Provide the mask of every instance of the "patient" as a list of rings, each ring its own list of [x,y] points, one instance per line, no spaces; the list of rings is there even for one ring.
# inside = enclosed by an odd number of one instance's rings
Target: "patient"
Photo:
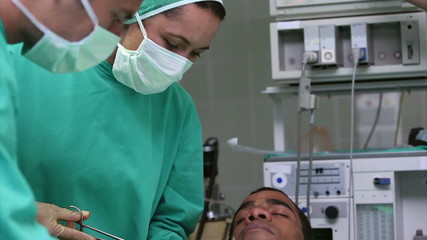
[[[266,187],[262,187],[249,194],[242,202],[234,217],[230,231],[229,239],[242,240],[311,240],[312,236],[311,227],[309,222],[304,214],[285,193],[273,188]]]

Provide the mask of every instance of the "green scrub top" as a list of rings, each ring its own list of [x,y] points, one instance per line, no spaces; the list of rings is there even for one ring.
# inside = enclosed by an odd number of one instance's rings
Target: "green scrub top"
[[[27,69],[18,75],[27,80],[19,85],[21,107],[18,122],[19,149],[20,165],[32,188],[38,201],[52,203],[64,207],[72,205],[92,212],[87,224],[120,237],[131,240],[162,239],[185,239],[194,229],[203,208],[204,197],[203,174],[203,157],[201,129],[198,115],[193,101],[187,92],[178,84],[174,84],[162,93],[150,95],[142,95],[118,82],[112,74],[112,66],[106,62],[85,72],[69,74],[52,74],[28,62],[23,57],[19,57],[18,67]],[[86,232],[101,238],[106,238],[87,229]]]
[[[16,156],[16,143],[17,139],[16,130],[17,100],[16,78],[11,65],[11,56],[7,49],[6,33],[2,22],[0,19],[0,233],[1,239],[24,239],[53,240],[54,238],[50,236],[46,228],[39,224],[35,219],[36,213],[36,205],[34,196],[27,182],[18,167]]]

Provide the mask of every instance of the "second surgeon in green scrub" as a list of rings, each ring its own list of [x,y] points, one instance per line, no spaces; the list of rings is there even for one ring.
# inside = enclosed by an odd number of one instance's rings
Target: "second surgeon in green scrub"
[[[222,1],[172,0],[144,0],[139,13],[140,23],[136,17],[122,37],[123,41],[115,56],[97,67],[81,73],[56,75],[45,71],[17,55],[17,67],[26,69],[20,77],[28,79],[19,88],[21,96],[21,110],[18,120],[20,165],[36,196],[37,201],[47,202],[62,206],[74,205],[92,212],[87,224],[126,239],[185,239],[193,231],[203,208],[203,165],[201,128],[195,105],[188,93],[176,82],[201,53],[208,49],[225,13]],[[98,237],[104,237],[88,230],[87,232]],[[39,74],[38,78],[33,77],[35,73]]]

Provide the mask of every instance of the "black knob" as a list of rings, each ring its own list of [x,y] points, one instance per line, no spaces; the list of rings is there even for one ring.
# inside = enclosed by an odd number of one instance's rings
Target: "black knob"
[[[338,217],[339,213],[339,211],[337,207],[333,206],[328,206],[325,210],[325,214],[327,218],[332,219],[334,219]]]

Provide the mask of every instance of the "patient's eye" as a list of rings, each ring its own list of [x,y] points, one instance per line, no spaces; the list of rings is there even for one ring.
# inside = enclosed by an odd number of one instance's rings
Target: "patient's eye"
[[[241,217],[243,218],[241,218],[236,221],[236,225],[237,225],[244,221],[245,218]]]
[[[286,214],[280,213],[272,213],[272,215],[280,216],[288,218],[286,217],[290,217]]]

